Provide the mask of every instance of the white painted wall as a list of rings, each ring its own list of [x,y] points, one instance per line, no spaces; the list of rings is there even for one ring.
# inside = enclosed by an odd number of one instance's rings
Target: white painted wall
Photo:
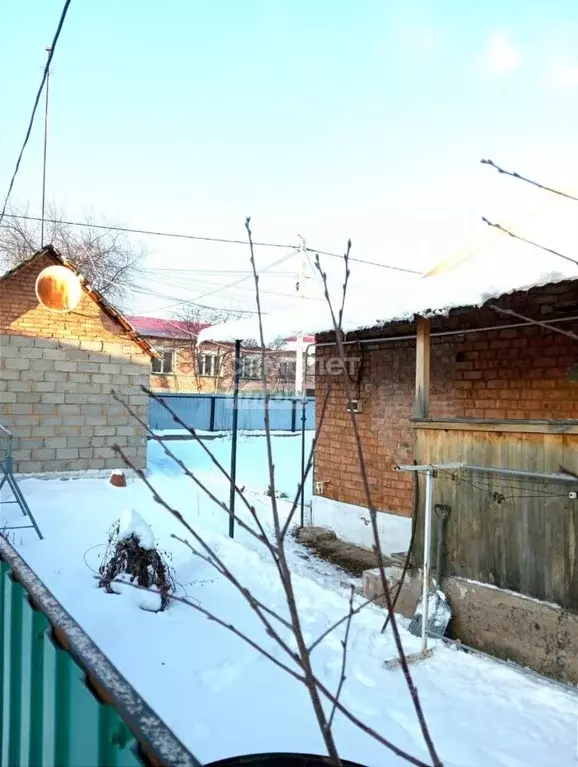
[[[341,540],[366,548],[371,550],[373,543],[373,537],[370,522],[370,517],[367,508],[345,503],[314,495],[312,499],[311,518],[310,523],[315,526],[331,528]],[[411,518],[405,517],[384,512],[379,512],[377,517],[381,546],[384,554],[388,554],[407,551],[411,533]]]

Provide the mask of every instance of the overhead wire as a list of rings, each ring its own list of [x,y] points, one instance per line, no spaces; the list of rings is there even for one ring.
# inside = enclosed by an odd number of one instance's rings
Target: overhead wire
[[[61,219],[45,219],[45,223],[61,224],[70,226],[74,226],[152,236],[165,237],[197,241],[248,246],[247,240],[243,240],[195,235],[125,227],[87,222],[80,222]],[[384,269],[414,274],[422,276],[419,271],[363,259],[350,257],[350,261]],[[263,242],[254,242],[253,246],[260,247],[291,249],[299,250],[297,245]],[[42,218],[21,214],[6,214],[4,217],[41,222]],[[311,253],[342,259],[342,255],[334,253],[307,248]]]
[[[25,136],[5,198],[2,211],[0,215],[0,225],[5,216],[8,203],[19,171],[22,158],[30,137],[38,105],[47,79],[51,64],[60,35],[71,1],[72,0],[66,0],[61,13],[56,31],[54,36],[43,72],[41,83],[37,92],[29,122]]]

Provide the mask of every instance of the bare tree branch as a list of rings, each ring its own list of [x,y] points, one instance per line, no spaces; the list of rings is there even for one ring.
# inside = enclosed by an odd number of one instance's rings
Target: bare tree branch
[[[146,248],[131,241],[126,233],[110,230],[101,231],[90,226],[80,229],[62,222],[61,212],[53,203],[47,206],[47,216],[45,222],[45,243],[50,243],[75,265],[86,278],[89,284],[114,303],[122,307],[126,303],[131,288],[134,283],[138,264],[146,255]],[[26,260],[41,249],[40,234],[41,224],[27,216],[28,205],[20,209],[12,209],[10,215],[15,217],[5,218],[0,226],[0,265],[8,269]]]
[[[369,512],[382,589],[384,593],[396,648],[406,683],[408,687],[422,734],[432,760],[434,767],[443,767],[434,745],[425,718],[417,690],[414,684],[402,643],[393,607],[391,593],[385,571],[385,565],[381,545],[377,520],[377,511],[373,502],[363,451],[363,446],[355,414],[352,409],[348,408],[353,431],[364,492]],[[316,266],[323,280],[325,296],[332,318],[338,354],[342,364],[344,384],[348,401],[352,400],[351,382],[347,373],[341,326],[343,310],[350,272],[349,267],[349,257],[351,244],[349,240],[344,257],[344,268],[345,272],[341,306],[337,320],[329,293],[326,273],[322,269],[318,255],[316,259]]]

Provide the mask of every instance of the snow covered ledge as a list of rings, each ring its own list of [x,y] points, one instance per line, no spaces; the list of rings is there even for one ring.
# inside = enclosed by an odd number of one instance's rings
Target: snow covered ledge
[[[364,548],[371,549],[373,544],[373,539],[368,510],[364,507],[333,500],[322,496],[314,495],[312,499],[312,506],[311,519],[305,521],[314,526],[331,528],[341,540]],[[388,555],[399,552],[405,552],[408,548],[411,531],[411,518],[405,517],[381,511],[378,515],[378,526],[383,553]]]

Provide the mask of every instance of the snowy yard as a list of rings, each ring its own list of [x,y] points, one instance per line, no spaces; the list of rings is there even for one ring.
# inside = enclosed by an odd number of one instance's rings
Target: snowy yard
[[[132,507],[148,521],[162,549],[170,550],[179,590],[234,625],[282,659],[282,652],[265,634],[259,622],[232,586],[169,535],[174,532],[183,537],[186,531],[155,502],[142,482],[130,482],[127,488],[113,488],[103,479],[51,480],[26,479],[20,483],[46,539],[37,542],[32,534],[16,540],[20,552],[59,600],[182,741],[203,763],[238,754],[273,751],[326,752],[305,689],[249,646],[186,605],[175,603],[164,613],[150,613],[138,608],[149,596],[128,588],[118,597],[97,588],[92,570],[97,570],[109,529],[123,508]],[[578,698],[571,693],[493,661],[438,646],[431,658],[412,667],[432,735],[445,767],[544,767],[577,764]],[[343,701],[355,715],[416,757],[429,761],[401,671],[384,669],[383,662],[395,656],[391,634],[380,635],[384,611],[368,606],[353,620]],[[239,528],[234,542],[227,537],[228,520],[162,452],[158,444],[149,445],[150,480],[160,495],[181,511],[259,600],[286,615],[281,585],[266,550]],[[334,567],[305,557],[304,550],[291,539],[289,550],[301,618],[310,642],[347,611],[346,576]],[[264,438],[245,436],[239,446],[238,483],[246,486],[264,519],[270,519]],[[341,756],[371,767],[405,764],[338,714],[333,727]],[[314,666],[323,683],[334,690],[340,677],[343,627],[328,636],[313,653]],[[167,445],[223,499],[228,500],[228,484],[220,478],[193,441],[173,441]],[[280,491],[293,495],[299,473],[300,437],[274,437]],[[206,443],[227,464],[230,443],[224,438]],[[407,652],[418,650],[419,641],[401,629]],[[15,505],[2,508],[3,522],[19,519]],[[283,628],[283,636],[291,643],[290,632]]]

